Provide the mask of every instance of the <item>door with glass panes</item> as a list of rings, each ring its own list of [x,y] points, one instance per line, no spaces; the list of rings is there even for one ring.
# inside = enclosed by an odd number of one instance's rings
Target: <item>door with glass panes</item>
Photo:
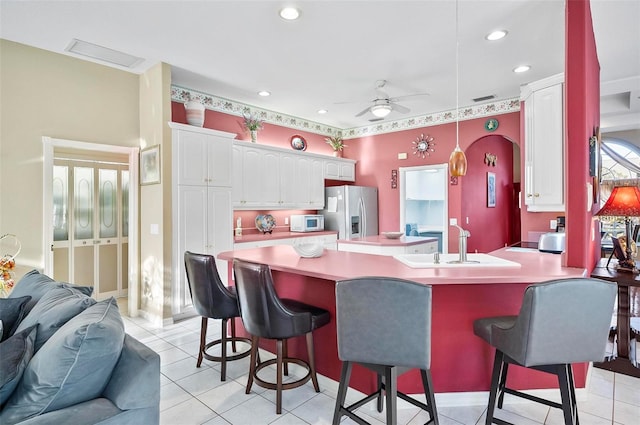
[[[53,214],[54,242],[52,246],[53,254],[53,276],[56,280],[69,282],[80,285],[94,287],[94,298],[101,299],[111,296],[120,297],[127,295],[128,283],[128,202],[129,180],[128,164],[122,163],[82,161],[55,159],[53,171]]]

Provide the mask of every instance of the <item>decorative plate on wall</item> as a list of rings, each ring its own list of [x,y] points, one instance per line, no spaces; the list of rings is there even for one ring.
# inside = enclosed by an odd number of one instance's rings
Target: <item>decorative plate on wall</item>
[[[435,145],[434,138],[428,135],[421,134],[416,140],[412,142],[413,145],[414,155],[418,155],[424,158],[430,155],[430,153],[435,151],[434,147]]]
[[[306,141],[303,137],[298,135],[294,135],[293,137],[292,135],[290,142],[293,149],[302,151],[306,150],[307,145]]]
[[[485,130],[492,132],[496,130],[498,128],[499,124],[498,120],[491,118],[493,119],[488,119],[485,123]]]

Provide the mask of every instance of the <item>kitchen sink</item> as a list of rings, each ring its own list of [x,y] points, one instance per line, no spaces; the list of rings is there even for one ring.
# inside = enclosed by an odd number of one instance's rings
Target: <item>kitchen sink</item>
[[[434,254],[404,254],[394,255],[395,259],[412,268],[461,268],[484,267],[521,267],[521,264],[486,254],[478,253],[473,253],[467,254],[467,261],[463,263],[458,262],[459,258],[459,254],[453,253],[451,254],[439,254],[439,263],[434,263]]]

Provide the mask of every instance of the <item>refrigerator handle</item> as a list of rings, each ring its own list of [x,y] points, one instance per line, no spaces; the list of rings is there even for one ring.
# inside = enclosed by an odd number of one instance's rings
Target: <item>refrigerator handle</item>
[[[365,204],[362,198],[360,198],[359,201],[359,207],[360,211],[359,212],[361,225],[360,236],[361,237],[369,236],[366,234],[367,224],[366,222],[367,218],[366,209]]]

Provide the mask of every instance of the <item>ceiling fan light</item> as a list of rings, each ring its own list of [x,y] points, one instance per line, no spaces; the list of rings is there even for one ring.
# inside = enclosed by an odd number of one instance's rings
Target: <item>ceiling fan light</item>
[[[449,169],[450,175],[454,177],[458,177],[466,175],[467,165],[467,160],[464,152],[457,146],[452,152],[449,159]]]
[[[373,115],[379,118],[383,118],[387,116],[391,111],[392,109],[390,105],[375,105],[370,108]]]
[[[299,18],[300,14],[299,10],[297,8],[293,7],[285,7],[281,9],[279,13],[280,17],[286,20],[295,20]]]

